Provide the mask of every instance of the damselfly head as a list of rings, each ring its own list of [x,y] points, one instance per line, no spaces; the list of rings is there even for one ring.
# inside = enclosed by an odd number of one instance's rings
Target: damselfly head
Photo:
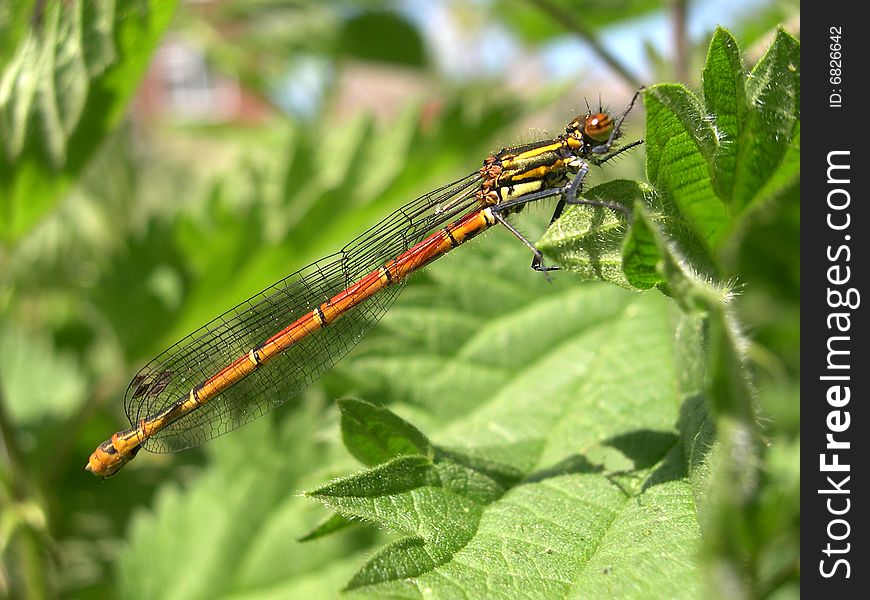
[[[607,113],[599,112],[600,113],[589,114],[576,117],[567,125],[566,130],[568,134],[577,136],[588,142],[607,142],[614,128],[614,124],[612,119]]]
[[[598,142],[606,142],[613,131],[614,124],[610,116],[605,113],[597,113],[586,117],[584,132],[591,139]]]

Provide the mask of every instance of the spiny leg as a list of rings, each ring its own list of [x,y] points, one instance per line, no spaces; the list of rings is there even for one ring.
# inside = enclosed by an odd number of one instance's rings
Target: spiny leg
[[[566,205],[566,201],[564,195],[557,201],[554,211],[548,224],[547,229],[560,217]],[[559,266],[548,267],[544,267],[542,259],[539,257],[539,253],[534,255],[531,265],[531,268],[536,271],[542,271],[559,270]]]
[[[579,205],[601,207],[622,212],[626,217],[630,224],[632,221],[632,215],[630,210],[624,205],[617,202],[597,200],[592,200],[578,197],[582,184],[583,180],[589,169],[588,165],[584,163],[577,175],[564,190],[564,194],[560,203],[572,205]]]
[[[577,194],[583,180],[588,173],[589,167],[587,163],[583,162],[574,178],[565,186],[561,190],[561,196],[556,205],[548,225],[548,229],[561,215],[570,198],[576,199]],[[558,266],[546,268],[543,264],[542,257],[539,253],[534,256],[531,264],[531,268],[536,271],[549,270],[559,270]]]
[[[528,240],[525,236],[509,223],[501,213],[493,211],[493,215],[497,221],[501,224],[531,250],[534,255],[532,266],[538,271],[545,273],[552,270],[558,270],[557,266],[549,267],[545,266],[543,262],[543,255],[535,246],[532,242]]]
[[[570,197],[569,198],[566,193],[565,202],[566,204],[584,206],[600,207],[605,208],[623,213],[630,224],[632,223],[633,217],[630,209],[621,203],[611,201],[597,200],[592,200],[584,198]]]
[[[602,159],[596,159],[590,158],[589,161],[596,166],[600,166],[611,160],[615,158],[621,154],[635,147],[644,143],[644,139],[640,139],[632,142],[616,150],[614,153],[607,156]]]
[[[544,264],[542,253],[524,236],[504,218],[503,214],[523,205],[543,199],[555,196],[560,196],[556,209],[557,213],[561,213],[560,206],[564,206],[564,195],[568,186],[556,188],[549,188],[528,194],[494,205],[492,209],[494,217],[533,252],[534,256],[531,267],[537,271],[545,273],[552,270],[558,270],[557,266],[549,267]],[[551,222],[557,218],[559,214],[555,214]]]

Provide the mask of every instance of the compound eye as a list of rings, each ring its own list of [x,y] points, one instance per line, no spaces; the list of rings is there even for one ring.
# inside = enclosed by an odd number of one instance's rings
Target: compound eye
[[[605,142],[609,139],[614,127],[611,119],[606,113],[600,113],[588,116],[584,128],[584,133],[593,140],[599,142]]]

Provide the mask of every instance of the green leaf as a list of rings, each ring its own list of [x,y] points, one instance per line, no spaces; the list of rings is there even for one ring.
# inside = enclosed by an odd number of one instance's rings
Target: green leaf
[[[658,265],[660,257],[659,245],[654,232],[649,225],[653,218],[647,219],[644,205],[636,201],[631,209],[641,218],[635,218],[623,245],[623,271],[628,282],[639,289],[646,289],[662,283],[662,278],[658,271]]]
[[[436,265],[429,271],[443,292],[460,289],[473,311],[473,297],[500,297],[484,323],[471,322],[446,357],[439,354],[436,343],[409,336],[394,349],[403,360],[364,353],[349,362],[359,381],[395,389],[422,421],[435,449],[434,460],[406,455],[315,489],[308,494],[347,518],[372,522],[404,536],[379,550],[349,582],[348,589],[402,597],[425,595],[518,596],[531,589],[543,596],[587,596],[594,590],[630,590],[630,596],[656,595],[691,596],[701,590],[695,554],[698,542],[696,503],[704,479],[695,484],[690,475],[705,464],[706,445],[685,447],[681,439],[696,445],[701,418],[681,418],[683,398],[677,397],[670,351],[673,343],[668,304],[656,295],[633,295],[595,285],[575,287],[563,278],[530,294],[524,285],[511,285],[511,278],[492,276],[524,256],[522,249],[507,243],[486,251],[495,240],[486,239],[477,252],[458,254],[453,265]],[[416,329],[412,298],[384,318],[388,330],[394,320],[404,331]],[[430,302],[419,318],[440,313]],[[451,281],[458,276],[466,288]],[[695,403],[693,415],[704,410]]]
[[[747,102],[751,108],[748,119],[740,132],[746,136],[740,142],[740,157],[737,164],[737,175],[731,201],[737,213],[753,202],[757,192],[778,168],[790,146],[788,142],[793,138],[796,126],[800,118],[800,44],[796,39],[779,29],[771,46],[749,75],[747,87]]]
[[[670,84],[660,84],[648,89],[644,94],[648,115],[646,146],[648,177],[667,205],[672,203],[675,210],[687,220],[711,249],[717,251],[733,240],[748,207],[766,202],[779,190],[799,176],[800,116],[799,96],[800,86],[799,42],[781,30],[768,50],[746,77],[735,40],[728,32],[719,28],[711,43],[704,72],[704,107],[686,89]]]
[[[701,523],[706,533],[703,544],[710,583],[718,595],[721,589],[739,589],[742,596],[751,595],[754,583],[744,566],[753,561],[752,538],[758,547],[766,545],[755,535],[757,506],[761,501],[763,452],[754,403],[755,391],[749,379],[745,352],[746,342],[730,306],[730,291],[696,275],[642,207],[638,202],[635,208],[643,240],[653,240],[662,259],[659,268],[670,293],[684,309],[678,347],[685,377],[680,380],[679,388],[684,397],[702,396],[717,430],[715,439],[708,426],[693,416],[693,421],[697,424],[698,438],[692,441],[694,452],[700,439],[714,458],[703,466],[702,474],[694,480],[697,488],[705,491],[703,498],[696,498],[703,510]],[[686,455],[691,464],[698,464],[698,458]],[[684,353],[693,347],[694,356]]]
[[[420,431],[384,407],[358,400],[342,399],[337,402],[341,415],[341,425],[344,444],[353,455],[365,465],[375,465],[402,455],[417,454],[429,457],[433,451],[427,439]]]
[[[303,542],[315,540],[350,527],[357,523],[353,520],[346,518],[338,514],[332,514],[324,520],[312,530],[297,539],[299,542]]]
[[[448,554],[463,544],[473,532],[474,525],[480,516],[478,503],[500,496],[503,490],[496,481],[482,472],[466,467],[447,458],[435,461],[419,456],[401,456],[370,470],[341,479],[311,491],[307,495],[318,500],[347,517],[380,523],[394,530],[437,542],[440,551]],[[419,509],[421,501],[427,510]]]
[[[796,121],[793,134],[789,142],[782,160],[774,171],[761,188],[756,191],[752,204],[748,205],[748,209],[744,214],[743,221],[745,221],[752,208],[761,207],[776,199],[800,180],[800,121]]]
[[[0,74],[0,133],[3,139],[0,154],[0,239],[14,240],[22,235],[58,201],[75,180],[100,144],[119,121],[127,102],[144,72],[151,54],[174,11],[175,2],[128,1],[118,8],[113,0],[94,2],[69,2],[33,3],[29,21],[15,21],[15,28],[30,27],[27,32],[17,31],[18,46]]]
[[[553,224],[535,245],[548,256],[553,257],[560,266],[577,273],[587,279],[598,279],[629,288],[634,284],[623,269],[622,245],[627,229],[626,216],[618,211],[598,207],[591,209],[569,205],[557,222]],[[651,203],[652,189],[639,182],[627,180],[615,180],[594,187],[584,193],[583,198],[595,201],[610,201],[622,204],[629,210],[636,199]]]
[[[801,264],[797,259],[800,255],[800,185],[799,170],[797,179],[783,189],[766,205],[749,211],[726,254],[730,269],[740,274],[740,281],[743,291],[735,301],[742,322],[749,324],[752,330],[752,344],[749,352],[762,371],[775,377],[777,387],[785,383],[780,380],[783,375],[796,376],[800,371],[800,317]],[[794,419],[799,413],[799,404],[791,403]]]
[[[691,263],[685,258],[672,238],[668,237],[643,206],[638,203],[634,206],[639,230],[639,236],[646,246],[647,253],[652,242],[657,248],[660,259],[657,267],[668,295],[675,299],[684,312],[705,314],[713,307],[719,307],[729,302],[733,296],[729,286],[715,281],[696,271]]]
[[[43,333],[31,332],[11,322],[2,324],[0,328],[0,385],[11,419],[21,427],[31,427],[37,430],[45,430],[50,420],[58,420],[71,414],[86,389],[86,384],[80,368],[69,354],[58,350],[51,339]],[[45,373],[51,373],[51,386],[45,385]]]
[[[703,71],[703,88],[707,112],[715,116],[715,124],[720,142],[716,150],[715,163],[717,168],[712,172],[718,196],[726,198],[731,196],[735,178],[738,152],[741,147],[741,132],[746,130],[748,108],[746,100],[746,84],[743,64],[736,41],[726,30],[718,27],[710,44],[706,64]]]
[[[363,60],[397,64],[407,67],[423,67],[427,61],[424,45],[419,31],[404,18],[395,12],[389,11],[370,11],[353,17],[344,23],[343,29],[337,37],[340,54]]]
[[[740,333],[736,331],[735,319],[721,305],[712,307],[708,314],[710,351],[707,390],[708,405],[716,421],[717,435],[720,445],[711,464],[709,495],[705,503],[705,532],[704,547],[710,581],[713,587],[727,585],[745,598],[754,587],[753,574],[744,567],[755,560],[753,544],[746,542],[754,537],[755,518],[762,482],[763,449],[759,429],[755,421],[754,390],[748,379],[745,358],[741,351],[745,344]]]
[[[666,236],[676,242],[679,247],[687,249],[697,264],[709,265],[710,261],[705,253],[704,242],[696,237],[691,227],[679,218],[666,212],[654,190],[649,186],[640,182],[628,180],[613,180],[589,189],[583,196],[585,200],[614,202],[625,206],[626,213],[607,208],[578,205],[568,207],[563,214],[544,234],[536,246],[548,256],[553,257],[561,267],[579,274],[586,279],[599,279],[631,289],[648,289],[663,282],[655,269],[659,258],[656,246],[648,236],[645,240],[643,226],[636,227],[632,215],[636,205],[650,209],[651,218],[662,226]],[[630,217],[633,224],[629,227],[626,222]]]
[[[677,84],[659,84],[645,90],[644,101],[647,112],[647,130],[645,140],[647,155],[647,178],[662,198],[662,202],[672,207],[676,214],[686,221],[710,249],[717,248],[726,233],[729,217],[727,207],[716,194],[712,179],[712,163],[717,152],[717,134],[703,107],[687,88]]]

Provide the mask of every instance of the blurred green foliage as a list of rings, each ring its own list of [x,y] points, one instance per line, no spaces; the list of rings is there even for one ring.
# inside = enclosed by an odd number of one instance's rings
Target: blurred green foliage
[[[116,6],[113,0],[86,2],[79,0],[71,3],[51,2],[18,3],[3,28],[17,44],[8,48],[2,67],[3,78],[0,87],[0,133],[3,139],[0,160],[0,239],[15,240],[29,230],[67,191],[105,137],[117,124],[129,99],[145,70],[150,52],[156,45],[174,10],[174,2],[151,3],[144,0],[124,4],[124,19],[115,19]]]
[[[335,371],[286,407],[200,450],[171,456],[142,456],[117,477],[99,484],[81,468],[91,449],[124,422],[119,400],[132,371],[158,351],[259,289],[338,247],[403,202],[473,169],[489,151],[517,140],[517,128],[533,109],[565,108],[557,87],[522,99],[492,86],[439,86],[437,101],[413,104],[392,115],[388,127],[365,114],[337,121],[326,111],[306,125],[276,115],[255,126],[117,124],[174,9],[172,2],[94,3],[14,2],[0,9],[0,128],[3,140],[0,192],[0,596],[141,597],[332,597],[344,586],[411,596],[427,586],[450,596],[448,582],[484,595],[482,572],[508,594],[529,586],[558,595],[640,597],[668,589],[676,596],[796,596],[798,531],[799,226],[799,107],[755,115],[760,100],[783,108],[782,96],[764,97],[766,77],[756,77],[723,108],[718,75],[745,70],[735,42],[724,31],[690,44],[691,64],[722,64],[704,73],[704,105],[683,88],[660,86],[647,92],[648,123],[666,123],[690,142],[712,111],[731,146],[700,136],[701,166],[713,165],[702,203],[682,211],[681,170],[666,178],[648,170],[653,187],[622,179],[590,190],[592,196],[643,199],[625,254],[622,222],[605,238],[591,229],[605,224],[600,211],[572,211],[547,235],[561,244],[565,266],[632,287],[659,286],[678,302],[653,291],[639,294],[557,273],[552,284],[528,270],[528,252],[498,230],[417,275],[379,327]],[[201,45],[211,66],[259,93],[267,104],[277,82],[304,57],[318,56],[338,70],[345,61],[399,64],[440,82],[417,25],[383,2],[260,1],[185,5],[172,20],[175,33]],[[583,15],[584,31],[566,30],[589,40],[609,25],[656,12],[660,3],[511,2],[453,5],[472,22],[497,21],[530,46],[567,33],[558,11]],[[751,45],[798,9],[781,2],[748,23],[740,41]],[[772,162],[756,199],[724,190],[757,189],[757,173],[726,166],[759,157]],[[704,232],[709,215],[690,212],[714,202],[735,202],[721,211],[727,232]],[[728,460],[748,431],[750,465]],[[777,59],[787,70],[794,44],[780,34]],[[768,154],[772,135],[787,135],[793,143]],[[646,151],[654,158],[672,150],[652,137]],[[727,307],[720,302],[735,281],[741,294]],[[745,353],[737,322],[753,333]],[[342,514],[331,516],[302,490]],[[594,255],[614,268],[588,268]],[[559,535],[552,522],[567,523],[571,533]],[[639,172],[629,156],[622,176]],[[621,255],[633,257],[635,269],[626,272]],[[420,553],[434,542],[441,554]]]

